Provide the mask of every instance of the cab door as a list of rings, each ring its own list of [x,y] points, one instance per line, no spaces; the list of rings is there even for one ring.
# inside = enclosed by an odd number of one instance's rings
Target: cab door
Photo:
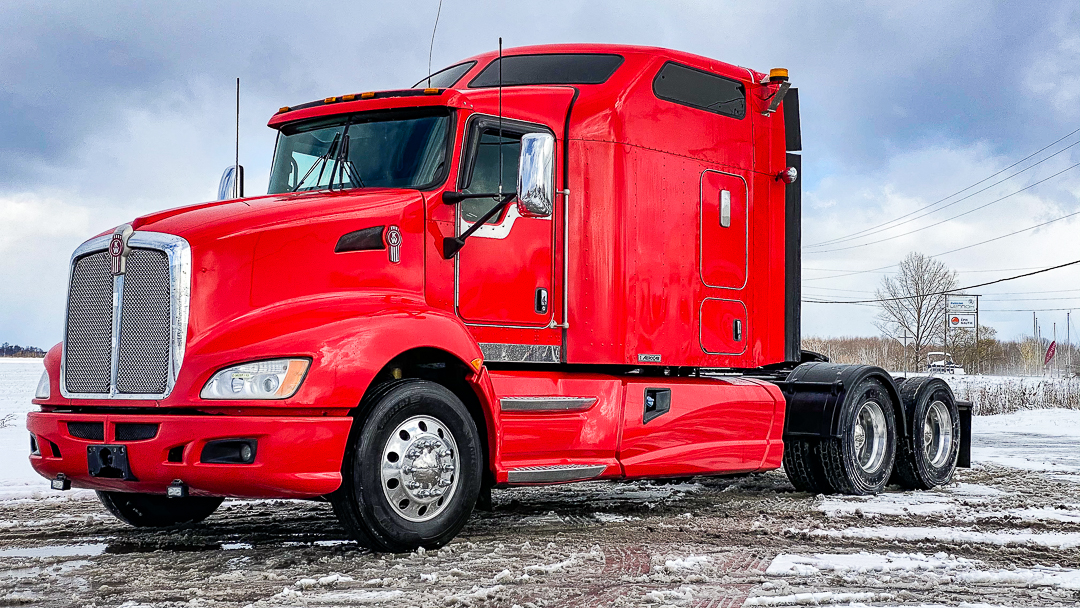
[[[550,325],[553,317],[555,267],[553,253],[555,223],[552,217],[526,217],[519,214],[514,200],[472,235],[457,255],[455,309],[466,324],[508,328],[540,328]],[[498,192],[501,166],[502,192],[514,192],[516,188],[521,137],[530,132],[552,132],[544,126],[505,119],[500,122],[493,117],[475,115],[468,126],[459,185],[462,191],[476,194]],[[465,199],[457,207],[457,233],[462,234],[497,203],[490,198]],[[522,343],[521,337],[508,336],[498,340],[503,343]]]

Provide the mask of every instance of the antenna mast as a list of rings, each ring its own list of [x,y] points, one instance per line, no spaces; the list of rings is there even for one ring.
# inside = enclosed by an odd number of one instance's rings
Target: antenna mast
[[[437,14],[434,26],[429,49],[428,76],[427,80],[428,88],[431,88],[432,62],[432,56],[434,40],[441,11],[442,0],[439,0]]]
[[[503,190],[503,142],[502,115],[502,93],[503,83],[502,48],[503,44],[501,36],[499,38],[499,55],[498,59],[499,65],[498,107],[498,132],[499,142],[498,146],[499,154],[499,178],[498,193],[501,201]]]
[[[240,80],[237,76],[236,83],[236,130],[235,149],[234,164],[233,187],[233,199],[243,197],[241,182],[240,170],[238,158],[239,154],[239,123],[240,101]]]

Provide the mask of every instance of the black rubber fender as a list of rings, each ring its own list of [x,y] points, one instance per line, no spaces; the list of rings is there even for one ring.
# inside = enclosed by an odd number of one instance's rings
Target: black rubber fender
[[[840,415],[850,390],[867,378],[877,378],[885,388],[893,402],[897,437],[906,437],[909,432],[907,421],[897,386],[890,374],[879,367],[867,365],[853,365],[819,362],[809,362],[800,365],[790,372],[784,381],[776,383],[784,394],[787,402],[784,435],[784,439],[840,438]]]

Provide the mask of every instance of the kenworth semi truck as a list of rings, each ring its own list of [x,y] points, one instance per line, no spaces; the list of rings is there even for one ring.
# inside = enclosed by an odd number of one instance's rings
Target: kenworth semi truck
[[[211,202],[154,213],[102,233],[78,247],[71,257],[64,341],[50,349],[28,422],[32,466],[58,489],[94,488],[109,511],[134,526],[171,526],[208,517],[226,497],[327,499],[350,534],[372,549],[397,551],[442,545],[458,534],[474,508],[490,505],[490,488],[596,480],[654,479],[738,474],[784,468],[798,491],[873,495],[891,481],[912,489],[948,483],[970,440],[952,392],[940,378],[895,379],[878,367],[834,364],[800,348],[800,133],[797,91],[782,68],[764,73],[665,48],[557,44],[483,54],[446,68],[408,89],[347,94],[280,109],[268,122],[278,133],[267,195]]]

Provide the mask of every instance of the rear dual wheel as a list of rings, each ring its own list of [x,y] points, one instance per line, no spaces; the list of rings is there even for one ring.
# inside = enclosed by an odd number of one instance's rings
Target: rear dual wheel
[[[372,549],[398,552],[442,546],[456,535],[466,523],[479,496],[483,458],[479,434],[473,419],[460,399],[443,386],[424,380],[408,379],[388,383],[375,389],[365,401],[353,431],[343,465],[342,487],[330,497],[337,517],[355,539]]]
[[[785,442],[784,467],[797,490],[818,493],[837,493],[858,495],[877,494],[885,487],[892,473],[896,457],[897,435],[893,399],[879,379],[868,378],[859,382],[845,401],[841,415],[839,437],[816,440],[794,440]]]
[[[959,452],[960,432],[959,415],[952,392],[946,383],[937,378],[915,378],[901,386],[901,395],[905,402],[905,408],[910,434],[900,441],[894,480],[907,489],[930,489],[950,482],[954,473]]]

